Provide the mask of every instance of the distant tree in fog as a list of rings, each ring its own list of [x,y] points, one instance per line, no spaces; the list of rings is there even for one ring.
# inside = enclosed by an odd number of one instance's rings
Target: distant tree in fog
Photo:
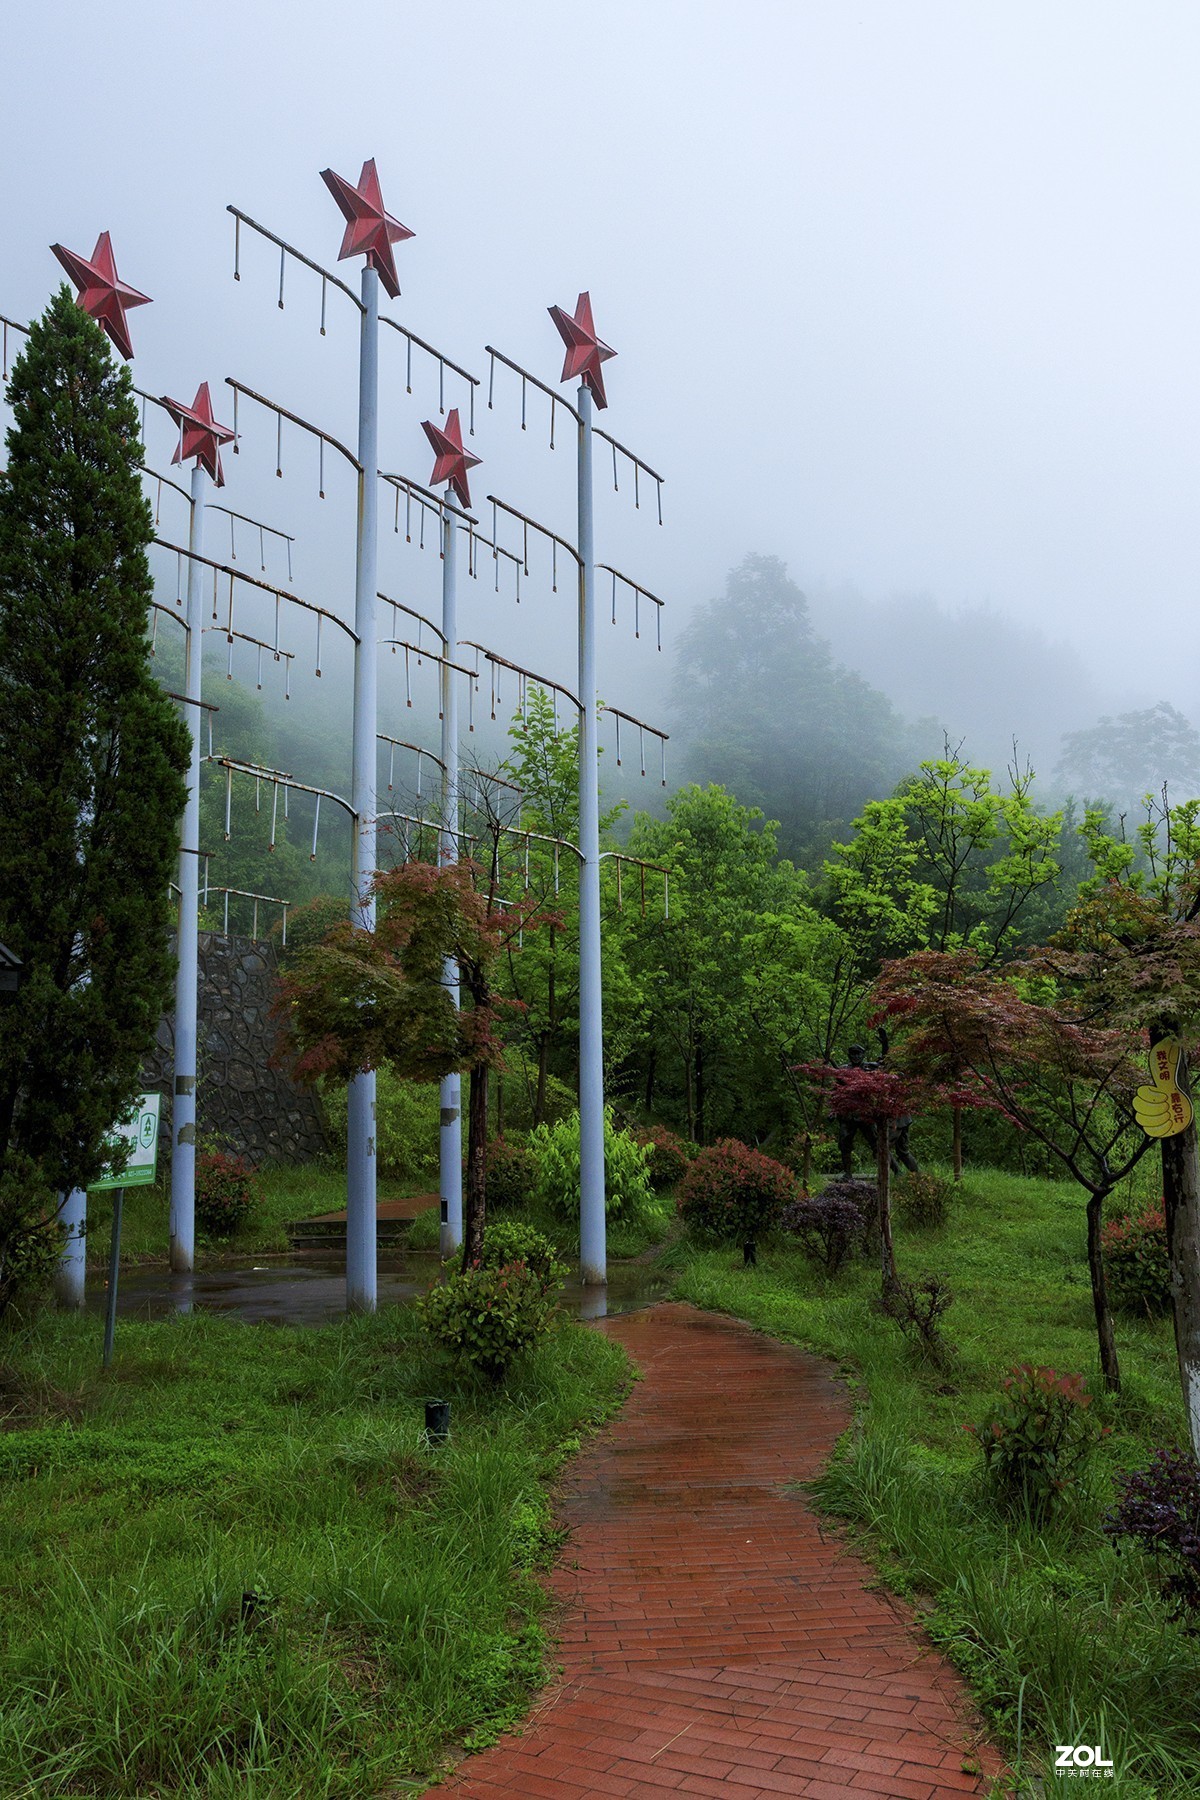
[[[1164,783],[1190,796],[1200,793],[1200,736],[1185,716],[1164,700],[1153,707],[1100,719],[1095,726],[1065,734],[1057,773],[1061,781],[1079,793],[1118,800],[1132,799],[1161,789]]]
[[[678,733],[684,742],[687,776],[700,783],[721,782],[780,824],[781,848],[793,853],[830,834],[821,827],[850,821],[868,798],[883,796],[932,746],[917,743],[888,700],[858,675],[834,662],[828,643],[813,631],[806,599],[779,558],[751,554],[729,575],[724,595],[699,607],[679,640],[674,699]]]

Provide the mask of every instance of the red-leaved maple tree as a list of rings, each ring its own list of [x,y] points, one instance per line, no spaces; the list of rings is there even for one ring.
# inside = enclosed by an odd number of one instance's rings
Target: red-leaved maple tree
[[[924,951],[885,965],[872,993],[878,1014],[904,1029],[895,1053],[898,1065],[936,1083],[973,1076],[984,1099],[1048,1149],[1087,1193],[1087,1253],[1101,1364],[1106,1388],[1120,1389],[1120,1371],[1105,1280],[1101,1234],[1105,1199],[1139,1162],[1151,1144],[1133,1114],[1133,1093],[1144,1077],[1134,1057],[1137,1047],[1129,1030],[1096,1021],[1104,1016],[1095,993],[1073,989],[1061,959],[1036,951],[1000,970],[985,968],[973,950],[953,952]]]
[[[464,1214],[463,1268],[481,1257],[486,1214],[486,1155],[489,1073],[502,1057],[497,1015],[509,1003],[494,994],[491,971],[507,945],[548,917],[534,896],[500,909],[491,884],[478,889],[472,864],[464,862],[442,866],[413,860],[380,874],[375,883],[378,911],[375,931],[366,932],[345,921],[297,956],[282,983],[279,1007],[283,1039],[298,1078],[312,1081],[326,1075],[345,1080],[372,1068],[386,1067],[403,1080],[431,1083],[456,1070],[469,1070],[467,1179]],[[469,1004],[456,1008],[444,981],[447,959],[457,964],[461,989]]]

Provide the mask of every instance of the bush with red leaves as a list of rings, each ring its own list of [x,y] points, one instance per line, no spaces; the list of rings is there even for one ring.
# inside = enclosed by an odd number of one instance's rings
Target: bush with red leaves
[[[686,1174],[696,1154],[696,1147],[665,1126],[656,1124],[634,1130],[631,1134],[634,1141],[650,1150],[647,1171],[652,1189],[657,1192],[676,1185]]]
[[[685,1224],[696,1236],[722,1242],[751,1243],[776,1225],[784,1207],[798,1197],[797,1181],[791,1172],[778,1162],[734,1139],[725,1139],[698,1152],[679,1189],[677,1204]]]

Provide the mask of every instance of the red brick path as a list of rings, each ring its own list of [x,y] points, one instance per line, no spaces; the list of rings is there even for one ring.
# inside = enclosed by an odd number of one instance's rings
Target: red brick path
[[[561,1509],[571,1533],[553,1583],[565,1609],[559,1627],[564,1675],[518,1734],[466,1762],[443,1790],[463,1800],[498,1800],[505,1795],[571,1800],[617,1797],[713,1796],[715,1800],[775,1800],[782,1794],[821,1800],[947,1800],[987,1792],[988,1783],[962,1766],[1000,1768],[971,1718],[959,1680],[883,1594],[865,1591],[870,1572],[821,1527],[808,1504],[783,1486],[816,1475],[851,1416],[844,1389],[819,1360],[773,1342],[728,1319],[672,1303],[608,1321],[604,1329],[624,1344],[643,1373],[619,1419],[574,1462]]]

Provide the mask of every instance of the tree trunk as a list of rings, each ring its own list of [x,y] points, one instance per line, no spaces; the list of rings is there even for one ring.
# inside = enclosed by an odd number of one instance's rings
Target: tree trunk
[[[1087,1252],[1102,1371],[1105,1389],[1111,1392],[1120,1392],[1120,1373],[1111,1313],[1108,1301],[1101,1238],[1105,1192],[1090,1196],[1087,1206]]]
[[[695,1097],[696,1125],[698,1140],[702,1143],[707,1142],[705,1117],[706,1101],[705,1076],[703,1046],[698,1041],[695,1052]]]
[[[1162,1172],[1175,1336],[1179,1372],[1193,1454],[1200,1459],[1200,1159],[1195,1121],[1184,1131],[1161,1140]],[[1191,1096],[1185,1057],[1181,1056],[1176,1081],[1182,1091]],[[1154,1035],[1177,1035],[1176,1025]]]
[[[652,1111],[656,1078],[657,1064],[657,1046],[652,1043],[648,1057],[645,1088],[644,1104],[648,1113]]]
[[[534,1125],[541,1125],[545,1119],[545,1065],[551,1047],[551,1033],[541,1030],[538,1034],[538,1093],[534,1094],[533,1111]]]
[[[898,1285],[898,1275],[895,1260],[891,1223],[890,1200],[890,1122],[881,1119],[876,1125],[876,1156],[882,1287],[885,1296]]]
[[[803,1190],[806,1197],[811,1193],[812,1155],[813,1151],[812,1134],[806,1129],[802,1135],[802,1165],[801,1178]]]
[[[962,1156],[962,1107],[954,1106],[952,1110],[952,1148],[953,1178],[956,1183],[961,1182],[963,1161]]]
[[[500,1137],[504,1136],[504,1086],[502,1077],[498,1072],[496,1086],[496,1104],[495,1108],[496,1124],[496,1135]]]
[[[484,1061],[471,1066],[469,1082],[467,1188],[465,1196],[463,1250],[461,1267],[465,1271],[482,1257],[486,1216],[486,1159],[489,1089],[489,1065]]]

